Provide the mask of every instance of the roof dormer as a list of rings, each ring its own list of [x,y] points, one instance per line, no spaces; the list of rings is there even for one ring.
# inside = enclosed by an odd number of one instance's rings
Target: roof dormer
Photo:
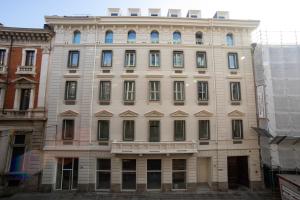
[[[216,11],[216,12],[213,18],[218,19],[229,19],[229,12],[227,11]]]
[[[189,10],[187,14],[187,18],[201,18],[201,11],[199,10]]]
[[[149,8],[148,11],[148,15],[153,17],[160,16],[161,16],[161,9],[157,8]]]
[[[128,16],[141,16],[141,12],[140,8],[128,8]]]
[[[168,12],[167,16],[169,17],[173,17],[178,18],[176,17],[181,17],[181,10],[179,9],[169,9]]]
[[[108,8],[107,15],[110,16],[121,16],[120,9],[121,8]]]

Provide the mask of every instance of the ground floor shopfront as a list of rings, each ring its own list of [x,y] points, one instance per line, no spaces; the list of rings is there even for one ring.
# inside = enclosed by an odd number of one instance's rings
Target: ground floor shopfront
[[[211,189],[214,190],[225,190],[237,188],[241,186],[248,187],[252,189],[259,189],[262,187],[259,160],[259,150],[221,150],[219,151],[203,151],[192,154],[175,154],[159,155],[153,154],[149,155],[145,154],[132,155],[120,154],[110,154],[110,152],[84,151],[45,151],[44,158],[44,164],[42,180],[42,187],[44,191],[63,190],[96,191],[109,191],[113,192],[128,191],[135,191],[139,192],[150,191],[174,191],[178,190],[187,191],[195,191]]]

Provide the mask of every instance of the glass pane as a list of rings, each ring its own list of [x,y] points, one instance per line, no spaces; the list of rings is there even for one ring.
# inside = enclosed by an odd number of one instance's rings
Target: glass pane
[[[97,170],[111,170],[111,160],[109,159],[98,159],[97,162]]]
[[[26,136],[24,135],[15,135],[14,145],[15,144],[25,144],[25,140]]]
[[[172,177],[173,185],[173,189],[185,189],[186,187],[186,173],[184,172],[173,172]]]
[[[110,189],[110,184],[111,176],[110,172],[97,172],[97,183],[96,188],[99,189]]]
[[[147,160],[147,168],[148,172],[150,170],[159,170],[160,172],[161,168],[161,160],[159,159],[149,159],[151,160]]]
[[[110,101],[110,96],[111,82],[109,81],[100,81],[100,96],[99,100],[106,101]]]
[[[105,43],[109,44],[113,43],[113,32],[109,31],[107,31],[106,34],[105,39]]]
[[[199,120],[199,139],[209,139],[209,121],[207,120]]]
[[[6,50],[1,49],[0,52],[0,63],[1,67],[3,65],[5,65],[5,58]]]
[[[134,121],[132,120],[125,120],[124,123],[124,140],[132,141],[134,138]]]
[[[175,170],[186,170],[186,160],[184,159],[173,159],[172,162],[172,169]]]
[[[175,120],[174,122],[175,126],[174,124],[175,138],[175,140],[184,140],[185,138],[185,122],[182,120]]]
[[[161,172],[147,172],[147,189],[161,189]]]
[[[74,120],[63,120],[63,135],[64,139],[73,139],[74,135]]]
[[[149,129],[150,135],[150,142],[159,142],[160,140],[160,121],[149,121],[150,131]]]
[[[79,31],[75,31],[74,33],[73,40],[73,44],[80,44],[81,34]]]
[[[109,120],[99,120],[98,122],[99,140],[108,140],[109,138]]]
[[[102,60],[102,66],[112,66],[112,52],[110,51],[103,51]]]
[[[129,31],[128,34],[128,41],[133,42],[136,40],[136,33],[133,31]]]
[[[23,164],[25,149],[25,147],[14,147],[12,153],[10,167],[10,172],[21,172],[23,168]]]
[[[57,169],[56,184],[56,189],[61,189],[62,185],[61,186],[62,174],[62,160],[60,157],[57,161]]]
[[[173,41],[176,43],[180,43],[181,41],[181,36],[180,32],[174,32],[173,35]]]
[[[122,189],[124,189],[135,190],[136,188],[136,173],[134,172],[123,172],[122,177]]]
[[[21,89],[20,105],[20,110],[27,110],[29,108],[30,100],[30,95],[31,89]]]
[[[72,171],[70,170],[63,170],[62,187],[63,190],[69,190],[71,189],[72,175]]]
[[[151,42],[154,43],[158,43],[159,41],[159,33],[156,31],[152,31],[151,34]]]
[[[124,170],[131,171],[135,171],[136,169],[136,160],[134,159],[125,159],[123,160],[122,161],[122,169]]]

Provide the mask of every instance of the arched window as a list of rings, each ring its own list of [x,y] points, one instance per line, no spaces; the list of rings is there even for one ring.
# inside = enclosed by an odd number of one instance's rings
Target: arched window
[[[198,32],[195,34],[196,44],[201,45],[199,44],[203,44],[203,36],[202,32]]]
[[[132,43],[136,41],[136,32],[132,30],[128,32],[128,42]]]
[[[75,32],[74,30],[73,37],[73,44],[80,44],[81,36],[81,35],[80,31],[76,30]]]
[[[106,44],[110,44],[113,43],[113,32],[109,30],[110,31],[106,31],[105,38],[105,42]]]
[[[173,34],[173,43],[178,44],[176,43],[181,43],[181,33],[179,31],[175,31]]]
[[[151,34],[151,43],[159,43],[159,32],[157,31],[152,31]]]
[[[228,33],[226,36],[226,42],[227,46],[233,46],[234,44],[233,38],[233,34],[232,33]]]

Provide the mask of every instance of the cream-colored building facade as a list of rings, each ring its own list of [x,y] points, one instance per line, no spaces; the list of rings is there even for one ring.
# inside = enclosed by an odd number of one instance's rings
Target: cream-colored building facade
[[[228,19],[228,13],[220,12],[213,18],[208,19],[200,18],[201,11],[190,11],[187,17],[181,17],[180,10],[169,10],[168,17],[161,16],[159,9],[150,9],[148,16],[141,16],[140,9],[128,9],[128,14],[122,16],[119,9],[109,9],[108,16],[94,17],[75,17],[46,16],[46,23],[54,29],[55,35],[53,39],[47,88],[48,121],[46,132],[44,151],[44,162],[42,182],[44,190],[76,189],[86,191],[102,190],[115,192],[122,191],[146,191],[159,190],[163,191],[182,190],[194,191],[209,188],[216,190],[225,190],[242,185],[255,189],[261,187],[261,176],[257,134],[250,127],[256,127],[256,112],[251,50],[251,31],[257,27],[258,21]],[[238,82],[238,92],[231,91],[231,82]],[[205,82],[209,88],[199,88],[199,82]],[[199,129],[207,134],[205,138],[199,138]],[[206,129],[200,128],[200,121],[204,121]],[[158,82],[158,88],[151,85],[150,81]],[[199,58],[197,52],[204,53],[204,57]],[[158,134],[152,141],[151,133]],[[228,67],[231,62],[239,66]],[[156,67],[149,66],[152,60]],[[155,102],[150,96],[154,93]],[[158,54],[151,57],[153,52]],[[234,130],[237,135],[233,138]],[[232,53],[235,57],[229,58]]]

